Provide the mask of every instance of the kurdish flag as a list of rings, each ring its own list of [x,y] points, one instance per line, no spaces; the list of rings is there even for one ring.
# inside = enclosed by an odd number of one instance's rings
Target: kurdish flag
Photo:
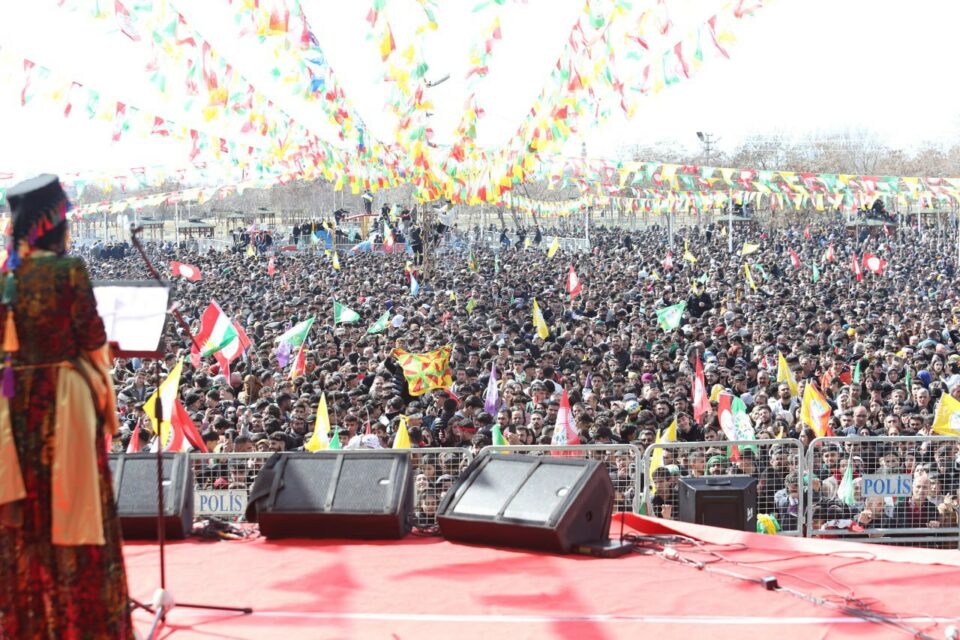
[[[199,363],[199,358],[213,355],[228,345],[238,337],[236,328],[230,318],[226,315],[215,301],[211,301],[201,317],[201,329],[195,337],[196,341],[192,348],[191,358],[196,367]],[[201,349],[197,349],[197,344],[201,345]]]

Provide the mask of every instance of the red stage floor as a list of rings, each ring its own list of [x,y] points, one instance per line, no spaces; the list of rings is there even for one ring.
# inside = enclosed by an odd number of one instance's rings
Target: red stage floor
[[[376,638],[395,639],[452,638],[568,638],[621,638],[630,636],[726,638],[771,637],[777,640],[821,638],[909,638],[909,633],[863,621],[781,592],[766,591],[761,586],[652,556],[634,555],[618,559],[598,559],[453,544],[438,538],[409,537],[392,543],[303,540],[186,541],[167,545],[167,588],[182,602],[254,607],[254,615],[244,616],[179,608],[170,613],[161,638],[256,639]],[[819,597],[836,599],[855,588],[855,595],[878,610],[902,616],[905,624],[941,639],[947,626],[959,624],[960,552],[917,550],[760,536],[677,523],[674,529],[718,546],[710,546],[728,559],[765,566],[759,569],[722,561],[710,567],[755,577],[777,574],[781,584]],[[131,595],[148,601],[158,582],[158,556],[156,544],[129,542],[125,547]],[[663,527],[658,521],[628,515],[628,525],[653,534]],[[145,632],[151,622],[145,612],[135,614],[138,629]],[[712,558],[680,549],[685,555],[704,561]]]

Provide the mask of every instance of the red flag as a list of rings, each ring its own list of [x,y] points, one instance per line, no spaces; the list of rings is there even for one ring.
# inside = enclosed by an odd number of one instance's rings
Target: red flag
[[[269,258],[267,270],[269,276],[273,276],[275,274],[276,270],[275,266],[274,257],[271,256],[270,260]]]
[[[860,261],[856,253],[852,254],[852,270],[855,275],[858,282],[862,281],[863,277],[863,273],[860,265]]]
[[[138,420],[131,434],[131,437],[127,448],[126,453],[138,453],[140,450],[140,441],[139,437],[140,433],[140,421]]]
[[[174,432],[174,439],[177,439],[178,431],[180,440],[186,439],[186,441],[200,452],[207,453],[208,451],[200,434],[197,428],[187,413],[185,408],[178,397],[175,403],[171,424]]]
[[[702,415],[706,412],[710,410],[711,406],[708,394],[707,394],[702,362],[698,354],[696,362],[695,377],[692,394],[694,421],[700,424]]]
[[[832,242],[828,247],[827,251],[825,252],[824,259],[829,262],[834,262],[835,258],[834,248]]]
[[[199,269],[192,265],[175,261],[171,261],[170,266],[171,272],[173,276],[179,276],[193,282],[199,281],[201,279],[202,275]]]
[[[556,420],[551,445],[575,445],[580,443],[578,434],[573,425],[573,417],[568,395],[566,389],[564,389],[561,398],[559,411]],[[559,452],[555,452],[554,455],[559,455]]]
[[[804,238],[809,240],[811,237],[809,226],[805,226],[803,234]]]
[[[120,29],[127,37],[134,41],[138,41],[141,39],[134,25],[129,12],[120,0],[115,0],[115,16]]]
[[[663,261],[662,265],[665,270],[671,270],[673,267],[672,252],[667,250],[666,256]]]
[[[863,266],[875,274],[882,275],[887,263],[885,260],[873,254],[865,253],[863,257]]]
[[[575,297],[575,296],[581,293],[582,289],[581,283],[574,269],[573,265],[570,265],[567,277],[566,288],[568,293],[571,297],[571,302]]]
[[[296,377],[303,375],[305,371],[305,364],[304,343],[301,343],[289,375],[289,378],[292,382]]]
[[[885,236],[889,237],[891,236],[891,232],[887,224],[885,222],[883,225],[883,231],[885,235]]]
[[[790,249],[789,252],[792,264],[794,268],[799,270],[801,267],[801,261],[799,256],[794,250]]]

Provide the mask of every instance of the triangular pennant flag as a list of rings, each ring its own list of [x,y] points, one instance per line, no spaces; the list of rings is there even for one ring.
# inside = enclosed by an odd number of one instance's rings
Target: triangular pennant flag
[[[534,297],[533,302],[533,323],[539,337],[543,340],[545,340],[549,337],[550,333],[548,326],[543,316],[536,299]]]
[[[395,449],[411,449],[411,442],[408,429],[408,419],[406,415],[401,414],[399,418],[399,422],[392,448]]]
[[[304,445],[304,449],[308,451],[315,452],[324,449],[330,448],[330,442],[328,434],[330,429],[330,425],[327,406],[325,397],[325,393],[321,393],[321,397],[318,403],[316,419],[313,431],[311,437]]]
[[[559,241],[559,237],[554,237],[553,241],[549,247],[547,253],[547,258],[552,258],[556,254],[560,247]]]

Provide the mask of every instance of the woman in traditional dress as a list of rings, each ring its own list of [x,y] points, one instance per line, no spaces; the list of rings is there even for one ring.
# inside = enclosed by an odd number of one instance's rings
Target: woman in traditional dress
[[[12,216],[7,231],[7,254],[2,265],[0,312],[3,350],[0,407],[0,637],[15,639],[133,638],[118,522],[108,466],[107,443],[117,427],[108,348],[87,271],[82,259],[64,255],[68,242],[67,215],[70,205],[57,177],[46,175],[18,184],[6,193]]]

